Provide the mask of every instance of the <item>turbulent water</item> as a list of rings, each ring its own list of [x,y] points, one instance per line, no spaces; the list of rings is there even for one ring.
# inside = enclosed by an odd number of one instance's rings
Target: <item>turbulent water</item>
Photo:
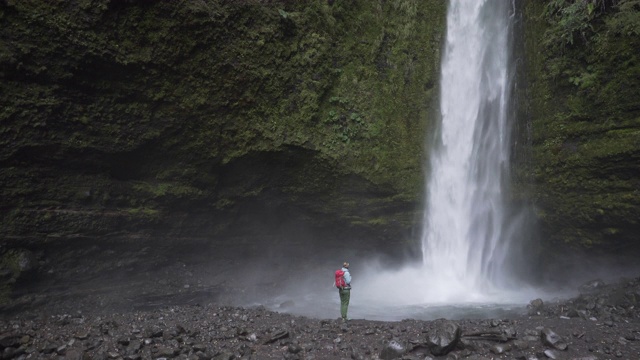
[[[509,182],[510,116],[510,39],[512,12],[511,4],[503,0],[451,0],[447,17],[447,38],[441,70],[441,123],[430,161],[430,175],[426,187],[427,200],[422,239],[424,265],[440,300],[459,299],[461,295],[489,293],[503,283],[509,272],[505,266],[511,234],[506,231],[507,210],[504,197]]]

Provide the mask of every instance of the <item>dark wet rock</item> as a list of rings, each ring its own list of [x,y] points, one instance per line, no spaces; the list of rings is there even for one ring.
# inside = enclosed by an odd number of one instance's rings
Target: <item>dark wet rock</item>
[[[538,298],[533,300],[529,303],[527,307],[528,311],[528,315],[540,315],[544,308],[544,303],[542,299]]]
[[[18,334],[14,333],[6,333],[0,335],[0,348],[15,347],[16,347],[20,344],[19,339],[20,338]]]
[[[270,344],[282,339],[289,337],[290,333],[286,330],[278,330],[269,338],[263,343],[266,344]]]
[[[621,307],[626,309],[635,305],[635,296],[631,293],[626,290],[628,289],[621,288],[613,290],[609,295],[608,300],[607,306]]]
[[[82,353],[79,350],[75,349],[71,349],[67,351],[65,355],[65,359],[70,360],[81,360],[83,357]]]
[[[508,339],[515,339],[517,336],[517,331],[512,327],[506,327],[502,328],[502,334]]]
[[[83,329],[83,330],[80,331],[76,333],[75,338],[81,340],[85,340],[89,338],[89,333],[88,331]]]
[[[458,324],[452,321],[446,320],[437,320],[435,330],[427,337],[427,343],[432,354],[436,356],[446,355],[448,353],[456,346],[460,339],[461,335],[461,330]]]
[[[516,339],[518,340],[514,340],[512,344],[514,349],[521,350],[525,350],[529,348],[529,344],[527,341],[520,339]]]
[[[213,360],[231,360],[235,359],[236,356],[229,352],[224,352],[222,353],[217,355],[213,357]]]
[[[297,354],[303,351],[303,349],[300,345],[296,343],[291,343],[293,344],[289,344],[287,348],[288,352],[292,353],[293,354]]]
[[[154,356],[161,357],[171,358],[174,357],[179,354],[179,350],[176,348],[164,346],[159,346],[153,349],[152,351],[154,355]]]
[[[153,338],[158,338],[163,336],[163,329],[157,326],[153,326],[152,328],[148,329],[147,334],[148,337]]]
[[[542,341],[545,345],[550,346],[558,350],[566,350],[568,346],[567,345],[562,338],[562,337],[549,328],[543,328],[540,335]]]
[[[581,317],[581,315],[579,311],[575,308],[570,308],[566,313],[566,317],[571,318],[576,318]]]

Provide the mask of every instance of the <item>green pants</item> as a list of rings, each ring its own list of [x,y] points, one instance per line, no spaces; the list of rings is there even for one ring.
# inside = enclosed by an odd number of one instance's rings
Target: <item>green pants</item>
[[[341,315],[342,319],[349,319],[347,318],[347,314],[350,298],[350,289],[339,289],[339,294],[341,305]]]

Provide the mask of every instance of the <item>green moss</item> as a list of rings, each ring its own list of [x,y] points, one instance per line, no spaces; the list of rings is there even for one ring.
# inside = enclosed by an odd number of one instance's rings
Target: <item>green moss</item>
[[[635,176],[637,160],[640,156],[640,116],[637,95],[640,91],[640,64],[637,53],[640,42],[639,38],[628,31],[633,27],[630,13],[640,14],[640,9],[631,4],[635,1],[620,1],[616,5],[565,0],[560,1],[527,2],[525,34],[528,64],[526,78],[529,85],[527,93],[528,115],[532,120],[532,168],[520,174],[533,174],[533,183],[523,187],[530,190],[541,213],[540,219],[548,239],[562,243],[604,247],[611,242],[624,243],[632,247],[640,209]],[[521,176],[520,181],[529,181]]]
[[[430,124],[437,81],[446,5],[441,1],[400,0],[391,2],[357,1],[260,2],[233,2],[217,0],[190,2],[115,2],[102,0],[80,2],[78,6],[62,7],[46,2],[13,2],[2,6],[2,37],[12,41],[0,43],[0,153],[3,203],[17,215],[3,217],[2,229],[9,233],[29,234],[29,222],[38,222],[37,232],[47,234],[104,232],[122,217],[139,227],[180,209],[197,207],[199,213],[233,211],[247,200],[279,195],[291,206],[339,220],[360,217],[366,226],[369,216],[411,226],[409,219],[422,190],[424,138]],[[236,175],[243,166],[256,167],[256,174]],[[290,165],[292,148],[301,157]],[[361,206],[371,207],[361,217]]]
[[[133,185],[133,190],[142,192],[156,198],[159,197],[169,196],[176,197],[198,197],[204,193],[200,189],[187,185],[176,183],[155,183],[143,182],[141,183],[137,183]]]
[[[125,209],[126,213],[130,216],[137,218],[143,217],[141,218],[155,219],[159,218],[160,214],[160,211],[156,209],[148,208],[144,207],[142,208],[131,208]]]

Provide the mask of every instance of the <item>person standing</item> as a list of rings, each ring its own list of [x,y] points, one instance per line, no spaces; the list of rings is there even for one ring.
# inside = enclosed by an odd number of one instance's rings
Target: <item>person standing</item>
[[[336,284],[335,284],[338,289],[340,299],[341,307],[341,317],[344,322],[350,319],[347,316],[348,308],[350,299],[351,281],[352,279],[349,270],[349,263],[344,261],[342,268],[336,272]]]

